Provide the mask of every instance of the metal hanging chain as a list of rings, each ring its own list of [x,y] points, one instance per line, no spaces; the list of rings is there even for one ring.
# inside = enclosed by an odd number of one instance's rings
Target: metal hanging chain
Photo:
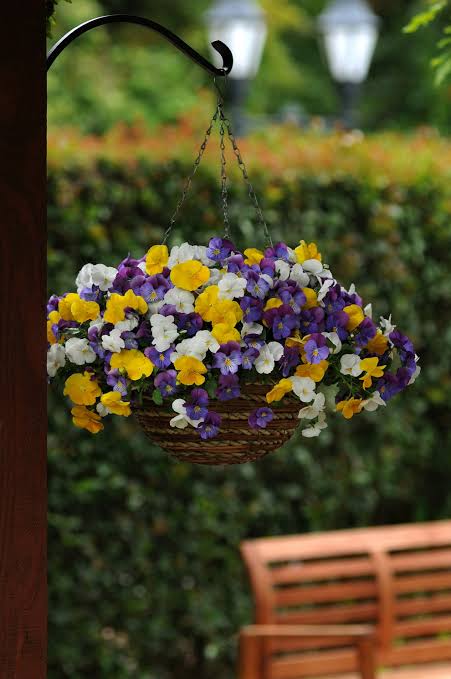
[[[210,122],[208,129],[206,131],[204,139],[201,145],[191,173],[186,180],[181,197],[171,218],[169,225],[164,233],[162,243],[166,244],[168,238],[171,233],[181,209],[190,191],[193,179],[199,166],[209,141],[214,124],[218,118],[219,114],[219,107],[217,107]]]
[[[221,197],[224,225],[224,237],[230,240],[230,227],[228,211],[228,180],[226,170],[225,143],[224,139],[225,133],[225,126],[223,120],[222,101],[218,97],[218,105],[217,112],[220,117],[220,125],[219,129],[220,133],[221,172]]]
[[[222,93],[217,86],[219,94],[219,102],[218,107],[220,116],[221,124],[225,124],[231,144],[248,190],[249,196],[254,204],[258,218],[262,227],[267,244],[271,247],[273,246],[272,238],[265,220],[256,194],[248,174],[247,169],[233,133],[230,120],[224,114]]]

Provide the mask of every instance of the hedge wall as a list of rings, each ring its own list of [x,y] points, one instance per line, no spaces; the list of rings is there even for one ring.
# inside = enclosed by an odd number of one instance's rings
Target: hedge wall
[[[157,679],[233,679],[237,629],[252,616],[249,589],[238,553],[239,541],[247,537],[373,524],[437,519],[451,515],[451,467],[449,422],[451,335],[451,295],[449,272],[451,267],[450,182],[451,145],[425,132],[410,140],[387,135],[366,140],[357,135],[322,137],[314,131],[305,137],[288,128],[248,140],[242,147],[275,238],[316,240],[342,283],[355,282],[378,316],[389,314],[415,340],[424,370],[415,387],[391,403],[386,412],[362,415],[348,424],[337,417],[320,440],[298,440],[260,463],[233,468],[207,469],[172,462],[146,440],[132,420],[114,423],[96,438],[72,428],[67,409],[51,394],[49,447],[50,679],[78,679],[90,677]],[[61,293],[69,288],[80,266],[87,261],[115,264],[128,252],[138,256],[160,239],[194,155],[196,128],[186,121],[176,129],[164,129],[151,140],[140,130],[117,130],[106,139],[79,139],[71,131],[49,139],[49,290]],[[220,232],[217,151],[213,149],[200,169],[178,230],[183,238],[205,243],[211,234]],[[253,213],[242,185],[234,181],[232,221],[239,243],[262,244],[261,235],[254,230]]]

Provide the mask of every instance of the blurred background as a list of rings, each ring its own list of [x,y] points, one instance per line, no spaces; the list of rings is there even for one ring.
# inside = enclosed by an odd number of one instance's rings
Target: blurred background
[[[352,0],[335,4],[318,0],[289,0],[168,2],[137,0],[61,0],[52,19],[49,46],[78,23],[101,14],[121,12],[141,14],[165,25],[210,59],[209,41],[216,38],[254,45],[253,50],[235,50],[237,62],[226,89],[229,108],[251,176],[275,240],[315,240],[335,274],[345,286],[354,282],[376,316],[392,313],[395,324],[412,337],[421,357],[422,378],[383,413],[363,414],[348,424],[334,417],[320,440],[297,440],[259,463],[224,469],[206,469],[172,462],[146,439],[132,420],[115,421],[96,438],[71,427],[69,409],[60,396],[49,394],[49,678],[230,679],[236,676],[236,632],[253,618],[250,591],[237,549],[243,538],[390,523],[432,520],[451,516],[449,402],[451,395],[451,292],[448,279],[451,262],[451,85],[444,66],[439,74],[430,64],[450,17],[446,10],[413,35],[402,32],[413,16],[429,7],[423,0],[374,0],[354,28],[330,13],[357,11]],[[77,40],[55,62],[48,79],[48,147],[49,294],[73,290],[76,273],[87,262],[116,265],[129,253],[141,257],[151,244],[160,242],[215,107],[212,79],[158,36],[136,25],[99,28]],[[214,135],[173,239],[206,243],[210,236],[221,233],[218,141]],[[232,228],[238,245],[263,245],[247,195],[230,157]],[[49,16],[56,2],[48,1]]]

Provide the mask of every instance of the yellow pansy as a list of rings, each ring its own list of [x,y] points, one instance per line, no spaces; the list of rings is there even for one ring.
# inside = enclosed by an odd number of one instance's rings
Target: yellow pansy
[[[71,411],[74,425],[87,430],[94,434],[95,434],[104,429],[100,416],[96,412],[88,410],[85,406],[77,405],[72,408]]]
[[[216,285],[209,285],[197,298],[195,304],[195,311],[201,316],[203,320],[207,321],[211,321],[212,312],[217,302],[219,293],[219,287]]]
[[[343,310],[348,316],[349,320],[346,327],[349,332],[351,332],[364,320],[365,316],[363,311],[361,307],[355,304],[351,304],[351,305],[344,307]]]
[[[97,319],[100,313],[100,307],[96,302],[92,301],[87,301],[82,299],[78,299],[73,302],[71,306],[71,312],[75,321],[79,323],[83,323],[89,320],[93,320]]]
[[[125,319],[125,309],[130,308],[137,310],[140,314],[144,314],[148,309],[148,305],[144,298],[135,294],[132,290],[128,290],[124,295],[113,293],[108,300],[106,306],[106,310],[104,314],[104,320],[109,323],[115,324]]]
[[[138,380],[143,376],[148,377],[151,375],[154,367],[153,363],[144,354],[144,353],[136,349],[124,349],[119,353],[113,353],[111,360],[111,367],[114,369],[125,370],[129,378],[134,381]]]
[[[362,409],[363,399],[350,398],[352,399],[340,401],[336,406],[336,410],[343,413],[341,414],[347,419],[351,419],[356,413],[360,413]]]
[[[283,305],[283,301],[281,299],[274,297],[275,298],[270,298],[267,302],[264,308],[264,311],[266,311],[273,308],[277,308]]]
[[[388,346],[388,338],[384,336],[380,330],[378,330],[374,338],[371,339],[366,346],[367,351],[370,353],[374,353],[379,355],[383,355],[387,350]]]
[[[244,261],[245,264],[250,265],[259,264],[264,257],[264,253],[259,250],[255,248],[249,248],[243,251],[246,258]]]
[[[207,369],[203,363],[196,358],[189,356],[182,356],[175,361],[174,365],[178,373],[177,378],[180,383],[184,385],[192,385],[194,384],[199,386],[205,382],[205,378],[204,376],[207,371]]]
[[[363,381],[363,387],[367,389],[372,386],[372,378],[382,377],[384,373],[385,365],[381,366],[377,365],[379,360],[377,357],[367,358],[360,361],[360,367],[365,373],[362,377],[358,378]]]
[[[301,289],[304,293],[306,297],[306,302],[303,306],[302,309],[309,309],[318,306],[317,295],[317,294],[313,289],[306,287]]]
[[[67,378],[63,394],[68,396],[75,405],[93,405],[98,397],[101,395],[101,390],[96,380],[90,372],[85,371],[83,374],[79,373],[76,373]]]
[[[305,261],[311,259],[316,259],[321,262],[322,257],[318,250],[317,245],[312,241],[309,245],[303,240],[301,240],[299,245],[294,251],[296,255],[297,262],[301,264]]]
[[[316,364],[307,363],[300,365],[296,368],[295,375],[299,377],[308,377],[316,382],[320,382],[323,378],[328,368],[329,364],[327,360],[323,360]]]
[[[281,379],[266,395],[267,404],[277,401],[281,400],[286,394],[292,391],[293,387],[292,382],[288,379]]]
[[[153,275],[161,273],[168,262],[169,256],[168,249],[166,245],[153,245],[148,251],[146,257],[146,271],[148,275]]]
[[[224,324],[235,326],[238,322],[242,320],[243,314],[241,307],[237,302],[230,300],[219,300],[212,309],[211,314],[211,321],[213,325]]]
[[[303,337],[300,336],[299,331],[296,330],[293,336],[290,337],[286,339],[285,344],[286,347],[297,347],[301,350],[310,336],[308,335],[307,335]]]
[[[224,344],[230,341],[234,341],[239,342],[241,339],[240,333],[233,326],[221,323],[214,326],[212,330],[212,334],[219,344]]]
[[[127,417],[131,415],[130,402],[126,402],[122,401],[122,397],[120,393],[116,391],[112,391],[106,393],[101,396],[101,403],[112,413],[116,415],[123,416]]]
[[[72,312],[72,304],[75,302],[80,301],[79,295],[75,293],[69,293],[64,297],[59,300],[58,309],[62,319],[66,321],[70,321],[74,320]]]
[[[171,271],[170,278],[174,285],[188,291],[193,291],[205,284],[210,278],[210,270],[200,262],[195,260],[189,260],[174,266]]]
[[[57,340],[53,332],[52,327],[53,325],[58,323],[61,318],[61,316],[57,310],[50,312],[47,323],[47,339],[50,344],[56,344]]]

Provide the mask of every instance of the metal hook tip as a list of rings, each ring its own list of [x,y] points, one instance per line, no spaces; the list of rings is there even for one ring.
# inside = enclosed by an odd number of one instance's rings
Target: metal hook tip
[[[223,65],[221,69],[218,69],[218,75],[225,76],[229,74],[232,70],[234,61],[232,52],[228,46],[220,40],[216,40],[211,43],[212,47],[221,55],[223,61]]]

